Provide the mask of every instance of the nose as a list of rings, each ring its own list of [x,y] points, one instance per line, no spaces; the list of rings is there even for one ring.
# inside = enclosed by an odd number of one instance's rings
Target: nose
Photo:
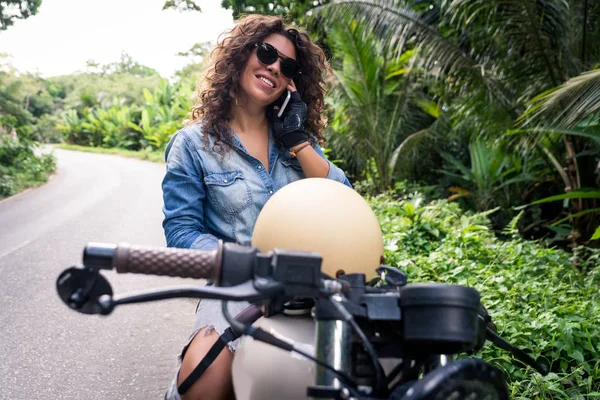
[[[278,58],[274,63],[267,66],[267,69],[274,75],[278,77],[280,74],[280,59]]]

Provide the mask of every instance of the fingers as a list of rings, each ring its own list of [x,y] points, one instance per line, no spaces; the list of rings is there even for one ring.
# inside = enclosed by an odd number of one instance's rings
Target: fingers
[[[291,100],[296,101],[294,102],[301,101],[302,101],[300,94],[296,91],[291,91]]]
[[[297,91],[297,89],[295,85],[295,83],[291,78],[290,81],[288,85],[287,84],[287,89],[293,92]]]

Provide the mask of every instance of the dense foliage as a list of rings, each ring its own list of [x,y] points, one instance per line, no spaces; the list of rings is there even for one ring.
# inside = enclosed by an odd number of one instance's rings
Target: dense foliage
[[[55,158],[52,154],[37,155],[35,151],[37,145],[32,139],[36,138],[37,130],[35,123],[39,116],[44,115],[52,110],[43,94],[37,93],[35,88],[45,84],[41,80],[31,79],[15,79],[13,71],[0,65],[0,199],[12,195],[28,187],[35,186],[45,182],[50,174],[55,170]],[[41,124],[47,124],[48,119],[44,118]]]
[[[414,2],[384,0],[325,2],[247,1],[223,4],[238,13],[253,11],[287,16],[292,22],[321,22],[318,35],[329,53],[335,73],[327,98],[330,121],[326,132],[332,157],[338,160],[353,182],[364,181],[372,194],[388,190],[401,180],[423,181],[441,188],[440,194],[470,209],[480,211],[501,208],[490,217],[497,231],[517,214],[516,207],[528,205],[518,225],[521,233],[528,238],[546,237],[550,242],[573,250],[582,244],[595,245],[600,232],[596,221],[600,208],[600,75],[597,71],[600,8],[596,3],[578,0],[510,1],[425,0]],[[67,76],[44,79],[32,74],[21,74],[5,63],[0,74],[0,112],[5,130],[17,124],[35,140],[131,150],[161,150],[185,117],[191,105],[193,88],[212,45],[200,42],[179,56],[187,57],[190,63],[167,82],[153,69],[140,64],[124,53],[117,62],[101,66],[90,59],[85,71]],[[165,1],[164,8],[201,11],[194,0]]]
[[[144,87],[143,91],[144,103],[128,105],[126,98],[115,98],[109,106],[101,107],[85,107],[80,111],[70,109],[64,112],[61,124],[56,127],[64,132],[64,138],[67,143],[96,147],[119,148],[135,150],[146,149],[163,149],[170,138],[181,125],[183,120],[187,115],[191,107],[191,88],[183,89],[181,85],[171,85],[165,80],[161,80],[153,93]]]
[[[411,167],[412,154],[405,152],[401,158],[400,153],[415,136],[423,135],[434,123],[440,112],[436,103],[431,102],[420,86],[403,78],[413,52],[408,52],[398,59],[389,58],[389,49],[380,43],[359,24],[353,23],[330,32],[329,38],[336,57],[332,60],[336,81],[327,97],[327,102],[333,112],[328,128],[329,141],[336,154],[343,154],[344,170],[351,175],[369,179],[376,190],[381,191],[390,187],[398,176],[415,179],[421,178]],[[369,174],[362,175],[363,170]]]
[[[432,144],[444,159],[438,167],[443,176],[430,175],[427,179],[455,189],[453,194],[466,199],[473,208],[478,209],[500,206],[505,208],[505,216],[512,217],[516,213],[507,209],[516,202],[525,204],[556,194],[595,190],[600,187],[600,137],[598,119],[600,99],[600,76],[595,69],[598,65],[599,19],[600,8],[597,3],[577,0],[508,0],[457,0],[449,1],[427,0],[415,2],[388,0],[343,0],[315,9],[318,16],[339,29],[358,22],[368,32],[359,39],[363,45],[376,38],[377,46],[371,45],[373,56],[378,56],[378,48],[385,47],[388,60],[401,60],[409,51],[413,54],[401,80],[415,82],[409,90],[416,95],[425,92],[438,104],[437,122],[449,121],[442,129],[428,129],[416,136],[428,136],[427,145]],[[529,237],[558,233],[557,221],[567,218],[571,229],[559,239],[572,248],[589,241],[597,228],[598,200],[571,196],[558,208],[533,207],[528,210],[521,228]],[[365,133],[354,131],[356,151],[366,155],[372,150],[371,138],[360,138]],[[395,136],[403,137],[400,128],[395,128]],[[458,174],[450,175],[448,169],[458,169]],[[500,196],[493,194],[493,190],[503,189]],[[343,80],[338,79],[335,86],[344,86]],[[395,172],[394,179],[402,179],[401,173]],[[487,165],[477,166],[482,159]],[[390,84],[382,79],[380,85]],[[387,178],[382,173],[377,179]]]
[[[166,0],[163,6],[163,10],[169,9],[173,9],[181,11],[201,11],[200,6],[196,4],[194,0]]]
[[[41,0],[4,0],[0,2],[0,31],[5,30],[10,26],[13,25],[16,20],[29,18],[37,13],[38,9],[41,4]]]
[[[0,132],[0,199],[15,194],[28,187],[35,186],[45,182],[56,167],[55,159],[52,154],[48,154],[36,155],[34,151],[35,147],[34,143],[26,139],[16,139]]]
[[[591,252],[587,262],[581,266],[587,275],[572,268],[569,253],[559,249],[545,247],[542,243],[522,240],[514,228],[516,221],[506,230],[510,240],[499,240],[490,229],[490,222],[486,213],[466,213],[456,204],[444,200],[426,201],[421,193],[407,190],[410,186],[401,188],[400,193],[406,193],[398,199],[383,195],[371,198],[370,203],[378,216],[384,235],[386,264],[400,268],[407,273],[411,282],[427,281],[467,285],[477,289],[503,337],[550,365],[552,372],[545,378],[530,369],[514,365],[510,354],[487,344],[479,355],[501,368],[509,378],[512,393],[511,398],[526,399],[583,398],[597,396],[600,392],[600,321],[598,317],[600,310],[600,279],[600,252]]]
[[[302,0],[296,1],[284,0],[280,1],[264,0],[222,0],[221,4],[223,8],[231,10],[235,19],[245,14],[256,13],[270,15],[276,15],[284,17],[291,22],[307,22],[306,14],[314,7],[328,3],[330,0]]]

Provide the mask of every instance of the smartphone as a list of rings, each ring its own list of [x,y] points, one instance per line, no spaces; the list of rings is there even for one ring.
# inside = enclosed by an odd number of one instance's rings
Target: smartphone
[[[281,118],[289,101],[291,97],[291,92],[287,89],[287,93],[282,95],[274,105],[278,105],[281,101],[283,101],[277,114],[278,118]]]

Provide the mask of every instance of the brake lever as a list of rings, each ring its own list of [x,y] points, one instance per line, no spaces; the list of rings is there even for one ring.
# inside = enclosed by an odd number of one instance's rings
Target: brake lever
[[[486,326],[486,338],[494,344],[500,348],[511,353],[516,358],[522,362],[532,367],[543,376],[547,375],[549,372],[549,368],[547,365],[539,363],[526,353],[522,350],[511,344],[497,334],[493,330],[490,326]]]
[[[118,305],[139,303],[160,300],[178,298],[193,298],[238,301],[246,301],[250,302],[269,299],[283,293],[285,289],[284,285],[273,281],[269,281],[262,285],[257,285],[251,280],[235,286],[223,287],[188,285],[156,290],[148,290],[128,295],[114,296],[110,284],[99,271],[91,268],[83,268],[71,267],[60,274],[56,282],[58,295],[64,303],[75,311],[86,314],[92,314],[109,315]]]
[[[131,295],[120,296],[112,297],[109,295],[102,296],[97,300],[102,310],[101,315],[109,315],[117,305],[132,304],[160,300],[179,298],[193,298],[232,301],[245,301],[252,302],[269,299],[279,293],[282,293],[284,289],[283,285],[273,285],[267,290],[258,291],[255,287],[253,281],[248,281],[239,285],[230,287],[198,286],[191,285],[185,286],[180,286],[164,289],[158,291],[154,290],[144,291]]]

